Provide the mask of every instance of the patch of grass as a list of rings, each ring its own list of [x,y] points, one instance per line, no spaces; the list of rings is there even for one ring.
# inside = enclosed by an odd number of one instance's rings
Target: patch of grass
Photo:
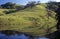
[[[22,11],[14,12],[14,13],[6,14],[4,16],[2,15],[2,16],[0,16],[0,30],[16,30],[21,32],[24,32],[31,35],[34,35],[34,36],[43,36],[43,35],[46,35],[46,32],[47,32],[47,25],[49,25],[49,28],[51,32],[50,33],[51,33],[53,32],[56,31],[56,27],[55,26],[57,22],[55,18],[55,16],[56,15],[55,12],[52,11],[50,11],[51,13],[50,14],[51,14],[51,16],[49,16],[49,21],[47,21],[48,20],[47,12],[48,13],[45,7],[45,5],[43,6],[43,5],[39,5],[31,9],[29,8],[24,10],[21,10]],[[3,11],[0,11],[0,12],[3,12]],[[52,26],[53,28],[51,28]],[[4,9],[3,9],[4,10]],[[47,22],[48,22],[48,23]],[[50,28],[51,28],[51,29]]]

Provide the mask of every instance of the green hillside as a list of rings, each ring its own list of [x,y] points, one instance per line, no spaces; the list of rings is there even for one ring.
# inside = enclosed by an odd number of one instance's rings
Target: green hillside
[[[0,18],[0,30],[14,30],[26,33],[31,35],[38,36],[42,36],[47,34],[47,29],[49,29],[50,33],[54,32],[55,30],[56,32],[56,27],[55,26],[57,22],[55,18],[56,13],[52,11],[48,10],[50,13],[49,14],[49,18],[48,20],[48,16],[47,12],[48,14],[46,7],[45,9],[46,5],[45,4],[41,5],[36,5],[36,7],[31,8],[33,9],[29,8],[22,10],[10,13],[11,14],[6,14],[3,12],[8,10],[9,11],[11,10],[5,9],[7,10],[3,9],[0,9],[0,14],[4,14],[5,15],[1,15]],[[50,27],[47,28],[48,25]]]

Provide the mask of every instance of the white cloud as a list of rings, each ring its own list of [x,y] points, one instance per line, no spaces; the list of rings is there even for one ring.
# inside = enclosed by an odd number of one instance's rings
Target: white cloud
[[[54,1],[60,2],[60,0],[56,0]]]

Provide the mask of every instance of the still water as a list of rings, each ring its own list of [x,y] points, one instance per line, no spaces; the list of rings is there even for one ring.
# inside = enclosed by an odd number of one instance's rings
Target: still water
[[[27,36],[23,34],[19,35],[15,34],[17,35],[12,35],[8,36],[4,34],[1,33],[0,35],[0,39],[33,39],[34,38],[35,39],[49,39],[45,37],[36,37],[30,38],[32,37]]]

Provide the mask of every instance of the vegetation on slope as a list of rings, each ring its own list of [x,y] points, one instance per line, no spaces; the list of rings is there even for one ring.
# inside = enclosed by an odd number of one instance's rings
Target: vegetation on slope
[[[34,35],[34,36],[42,36],[48,34],[47,31],[49,29],[49,33],[52,33],[52,32],[56,31],[56,28],[55,26],[57,22],[55,18],[56,13],[50,10],[48,10],[51,13],[47,14],[48,13],[45,5],[36,5],[35,7],[32,8],[27,8],[23,10],[17,11],[17,12],[13,12],[9,14],[6,14],[4,13],[5,15],[0,16],[0,30],[17,30],[17,31],[24,32],[31,35]],[[2,9],[0,9],[1,11],[0,12],[3,12]],[[49,19],[48,19],[48,15],[49,15]],[[3,9],[4,11],[6,11]],[[48,28],[47,26],[49,26]],[[10,11],[7,9],[7,10]],[[48,21],[47,20],[48,20]]]

